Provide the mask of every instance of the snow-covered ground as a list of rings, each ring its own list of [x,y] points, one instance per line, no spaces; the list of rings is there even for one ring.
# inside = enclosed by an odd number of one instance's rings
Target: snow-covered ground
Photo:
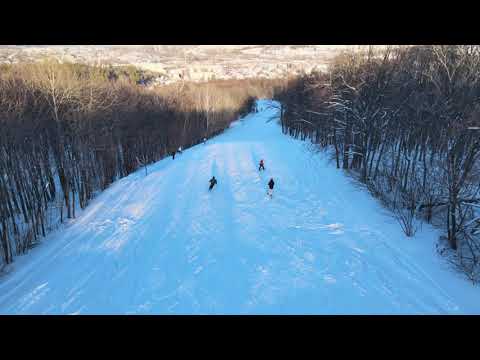
[[[0,278],[0,313],[5,314],[233,314],[480,314],[480,290],[450,269],[434,250],[438,232],[427,225],[413,238],[406,238],[395,220],[366,192],[353,185],[350,180],[322,156],[306,151],[305,144],[282,134],[277,122],[268,120],[277,112],[262,100],[261,111],[233,124],[227,132],[207,142],[187,150],[173,160],[169,158],[150,166],[148,176],[142,170],[118,181],[96,198],[76,220],[52,234],[28,254],[17,258],[12,272]],[[273,200],[266,196],[266,184],[271,176],[276,182]],[[212,174],[218,178],[218,184],[210,194],[207,189]],[[265,159],[266,172],[257,171],[259,159]]]

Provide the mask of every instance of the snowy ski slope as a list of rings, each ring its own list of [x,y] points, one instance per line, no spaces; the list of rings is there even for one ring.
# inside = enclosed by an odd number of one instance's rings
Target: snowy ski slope
[[[357,187],[321,155],[314,155],[307,151],[305,144],[282,134],[277,121],[267,121],[277,113],[266,100],[258,103],[261,111],[235,123],[222,135],[185,151],[174,159],[167,158],[149,167],[148,177],[142,170],[118,181],[100,195],[73,221],[47,238],[27,255],[18,257],[11,273],[0,278],[0,314],[378,314],[480,314],[480,291],[450,269],[434,250],[437,231],[426,225],[414,238],[406,238],[395,220],[367,193]],[[266,197],[267,183],[271,175],[276,182],[273,199]],[[219,184],[209,194],[208,181],[214,174]],[[258,161],[264,158],[266,171],[258,173]]]

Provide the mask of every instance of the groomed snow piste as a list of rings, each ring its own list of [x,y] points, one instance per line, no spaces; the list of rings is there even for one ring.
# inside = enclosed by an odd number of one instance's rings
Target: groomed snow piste
[[[224,134],[185,151],[174,160],[170,157],[150,166],[146,177],[143,169],[118,181],[94,200],[76,219],[44,239],[43,243],[24,256],[17,257],[11,272],[0,278],[0,314],[346,314],[480,314],[480,290],[452,270],[435,252],[435,243],[439,233],[427,224],[414,238],[407,238],[396,221],[366,192],[356,186],[321,155],[307,151],[306,144],[283,135],[276,121],[269,121],[276,113],[268,101],[259,101],[260,111],[234,123]],[[266,196],[267,183],[271,176],[276,182],[273,199]],[[208,193],[208,181],[214,174],[219,184]],[[264,158],[266,171],[259,174],[257,163]]]

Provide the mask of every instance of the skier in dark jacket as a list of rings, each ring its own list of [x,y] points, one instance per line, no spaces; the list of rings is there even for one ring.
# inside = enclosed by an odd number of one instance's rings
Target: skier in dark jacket
[[[172,155],[171,153],[172,157],[173,161],[175,158],[175,156],[176,152],[174,151],[172,151]]]
[[[265,170],[264,165],[264,161],[262,160],[264,159],[260,160],[259,167],[259,171],[264,170]]]
[[[274,181],[272,177],[268,183],[268,186],[269,188],[267,192],[268,195],[272,198],[273,195]]]
[[[217,183],[217,181],[214,175],[212,178],[212,179],[209,180],[210,184],[209,189],[209,191],[213,189],[213,188]]]

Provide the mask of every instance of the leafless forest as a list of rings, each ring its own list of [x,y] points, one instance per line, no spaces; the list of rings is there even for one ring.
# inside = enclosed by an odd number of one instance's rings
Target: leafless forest
[[[182,82],[162,88],[157,92],[147,90],[138,84],[138,75],[132,67],[126,70],[50,61],[36,63],[23,63],[0,66],[0,220],[1,265],[11,263],[16,255],[23,254],[58,224],[75,217],[79,207],[83,209],[96,194],[109,186],[115,180],[142,168],[148,173],[148,164],[163,158],[179,147],[188,148],[222,131],[241,114],[249,111],[256,97],[271,96],[273,81],[233,80],[194,84]]]
[[[347,52],[337,57],[326,73],[309,75],[292,81],[286,89],[276,94],[282,108],[281,122],[283,131],[297,138],[310,139],[320,148],[330,151],[337,168],[343,169],[358,178],[386,207],[390,208],[407,236],[412,236],[423,222],[432,223],[445,231],[444,245],[439,246],[438,250],[473,281],[478,280],[480,248],[479,230],[480,226],[479,166],[480,138],[479,98],[480,92],[480,48],[476,46],[415,46],[407,48],[388,48],[382,51]]]
[[[0,214],[1,263],[6,264],[38,243],[39,239],[59,224],[77,215],[78,207],[84,208],[92,198],[115,180],[142,168],[148,173],[148,165],[169,155],[180,146],[187,148],[221,132],[239,115],[251,111],[256,97],[275,98],[281,104],[280,120],[283,132],[296,138],[309,139],[320,149],[328,151],[336,167],[355,177],[390,210],[407,236],[411,237],[424,222],[431,223],[445,232],[438,251],[475,282],[480,277],[480,171],[478,161],[480,150],[480,46],[411,46],[345,52],[335,57],[326,72],[318,72],[288,80],[229,80],[194,83],[183,81],[150,90],[138,85],[141,75],[134,67],[116,68],[64,63],[53,61],[0,65]]]

